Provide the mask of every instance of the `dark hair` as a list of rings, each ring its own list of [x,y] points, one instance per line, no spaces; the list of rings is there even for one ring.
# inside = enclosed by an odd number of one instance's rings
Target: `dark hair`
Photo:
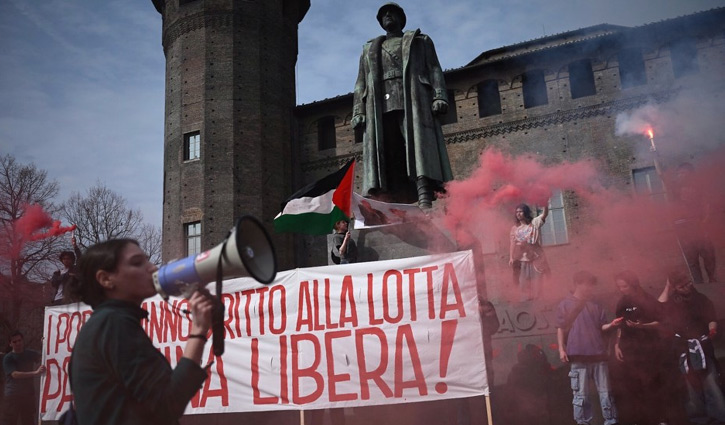
[[[59,256],[59,260],[62,261],[64,257],[69,256],[73,259],[74,263],[76,259],[75,253],[72,251],[66,250],[61,252]]]
[[[678,269],[673,269],[669,271],[668,275],[668,279],[670,283],[674,288],[678,283],[689,282],[691,278],[690,274],[681,269],[677,268]]]
[[[123,249],[129,244],[140,245],[135,239],[112,239],[94,245],[87,249],[80,259],[78,266],[78,272],[76,276],[69,281],[69,291],[72,299],[83,302],[89,305],[93,308],[106,299],[105,291],[96,278],[96,273],[100,270],[111,272],[115,271],[118,265]]]
[[[339,228],[338,229],[338,224],[343,221],[349,225],[349,220],[343,218],[336,221],[333,226],[334,231],[337,232]]]
[[[518,209],[522,209],[524,215],[524,219],[527,225],[531,223],[533,219],[532,212],[531,208],[527,205],[522,203],[516,206],[515,211]],[[514,214],[515,223],[518,224],[519,222],[517,218],[516,219],[516,214]]]
[[[574,285],[587,284],[597,284],[597,278],[591,273],[587,271],[582,270],[575,273],[572,278]]]
[[[10,342],[14,337],[19,336],[24,339],[24,335],[18,330],[16,330],[10,334],[8,338],[8,342]]]
[[[640,289],[641,288],[639,279],[635,272],[629,270],[625,270],[615,274],[614,279],[615,281],[620,280],[627,282],[630,286],[636,289]]]

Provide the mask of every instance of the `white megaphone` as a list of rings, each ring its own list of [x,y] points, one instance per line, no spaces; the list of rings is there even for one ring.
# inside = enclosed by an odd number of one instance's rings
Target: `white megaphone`
[[[228,278],[249,276],[261,283],[268,284],[274,280],[277,270],[276,258],[270,237],[258,220],[251,216],[245,216],[238,219],[235,226],[224,241],[210,250],[178,260],[169,263],[160,267],[153,275],[154,286],[158,294],[166,300],[171,296],[181,296],[189,298],[198,287],[222,278]],[[217,296],[222,297],[218,290]]]

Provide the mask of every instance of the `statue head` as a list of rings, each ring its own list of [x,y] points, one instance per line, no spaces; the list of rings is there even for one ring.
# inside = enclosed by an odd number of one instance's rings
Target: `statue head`
[[[380,7],[376,17],[380,25],[384,29],[388,30],[383,23],[383,19],[385,12],[389,10],[393,11],[397,13],[400,19],[400,30],[404,29],[406,22],[406,16],[403,8],[396,3],[392,2],[389,2]]]

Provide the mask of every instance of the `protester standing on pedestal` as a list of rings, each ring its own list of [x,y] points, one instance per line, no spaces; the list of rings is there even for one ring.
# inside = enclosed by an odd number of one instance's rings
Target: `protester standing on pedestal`
[[[516,207],[515,214],[515,223],[510,232],[510,253],[509,264],[513,269],[514,281],[518,284],[520,295],[520,301],[524,302],[538,298],[541,290],[541,282],[544,275],[549,269],[541,247],[540,227],[545,223],[549,211],[547,203],[540,215],[533,218],[531,208],[525,204],[521,204]]]
[[[340,220],[334,224],[333,247],[331,254],[332,259],[335,264],[345,264],[357,262],[357,248],[355,242],[352,238],[349,229],[349,222],[346,220]]]
[[[58,270],[54,272],[51,278],[51,284],[55,290],[52,305],[65,304],[65,289],[69,280],[71,275],[75,273],[75,268],[76,260],[81,257],[81,252],[77,245],[75,237],[74,236],[71,240],[73,251],[62,251],[59,257],[59,259],[63,266],[63,270]]]

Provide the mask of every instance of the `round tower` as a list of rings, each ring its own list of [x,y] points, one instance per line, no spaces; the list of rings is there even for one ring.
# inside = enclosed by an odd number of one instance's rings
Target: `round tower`
[[[279,212],[280,202],[291,193],[292,170],[293,112],[295,105],[295,66],[297,58],[297,28],[310,6],[309,0],[276,0],[254,1],[232,0],[151,0],[163,18],[162,45],[166,60],[165,126],[164,137],[163,256],[165,261],[208,249],[221,242],[241,214],[249,214],[259,218],[271,233],[273,217]],[[288,236],[273,235],[280,267],[284,269],[293,266],[292,239]]]

